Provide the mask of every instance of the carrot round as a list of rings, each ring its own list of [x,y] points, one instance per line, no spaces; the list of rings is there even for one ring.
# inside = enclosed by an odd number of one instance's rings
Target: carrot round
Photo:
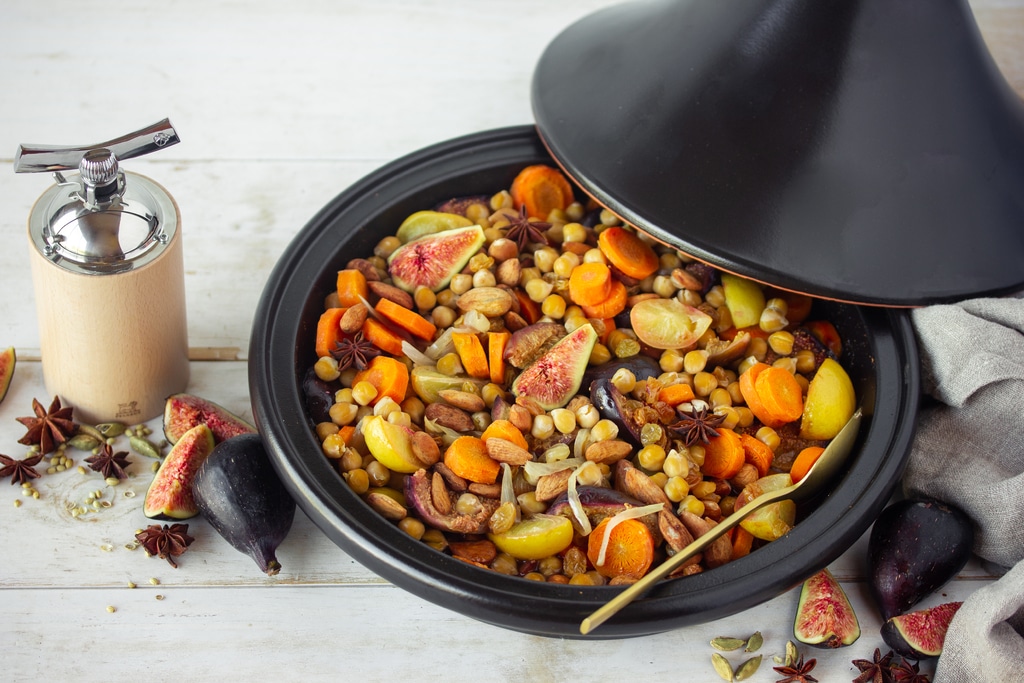
[[[394,331],[390,329],[382,323],[372,318],[367,318],[363,324],[362,331],[365,338],[382,350],[393,355],[399,356],[404,354],[402,346],[402,337]]]
[[[592,262],[586,262],[572,269],[569,280],[569,295],[571,300],[579,306],[594,306],[603,302],[610,294],[612,283],[612,275],[610,269],[604,263]]]
[[[525,168],[515,177],[509,190],[516,208],[526,207],[527,215],[535,218],[546,219],[553,209],[565,210],[574,200],[573,191],[567,179],[558,169],[545,165],[533,165]]]
[[[530,447],[521,430],[508,420],[502,419],[492,421],[481,435],[481,439],[485,441],[490,438],[501,438],[511,442],[519,446],[524,449],[529,450]]]
[[[797,420],[803,415],[803,399],[802,388],[792,373],[782,368],[776,367],[768,367],[758,374],[755,381],[755,391],[766,413],[783,424]]]
[[[352,306],[360,302],[368,296],[368,286],[365,277],[361,271],[354,269],[346,269],[337,272],[336,287],[339,304],[344,307]]]
[[[504,358],[504,351],[511,337],[511,333],[504,331],[488,332],[488,353],[489,373],[490,381],[496,384],[502,385],[505,383],[506,365]]]
[[[403,307],[388,299],[381,298],[375,307],[376,312],[410,333],[427,341],[431,341],[436,331],[436,326],[414,311]]]
[[[452,337],[456,352],[462,363],[463,367],[470,376],[482,379],[490,379],[490,374],[486,355],[479,337],[474,333],[467,333],[453,332]]]
[[[369,381],[377,390],[377,397],[373,400],[374,404],[382,398],[388,396],[400,404],[405,398],[408,389],[409,379],[408,368],[399,360],[386,356],[377,356],[371,360],[367,367],[357,373],[353,381],[353,386],[360,381]]]
[[[322,313],[318,321],[315,339],[315,351],[318,358],[330,355],[335,345],[344,335],[340,328],[340,320],[348,308],[330,308]]]
[[[639,579],[647,572],[653,562],[655,546],[653,536],[647,525],[636,519],[622,520],[606,533],[611,518],[604,518],[588,537],[587,557],[598,573],[608,578],[623,577]],[[607,534],[608,540],[603,563],[598,565],[601,548]]]
[[[453,472],[459,476],[470,481],[483,484],[494,484],[497,480],[501,467],[499,463],[491,458],[487,453],[485,444],[481,438],[470,436],[463,436],[456,439],[446,450],[444,456],[444,463]]]
[[[757,469],[760,477],[766,476],[774,459],[774,453],[770,447],[762,441],[749,434],[743,433],[740,437],[741,443],[743,447],[745,455],[745,461],[754,465]]]
[[[635,234],[621,227],[615,226],[606,229],[599,234],[598,245],[601,252],[613,265],[629,277],[641,280],[653,274],[659,268],[659,260],[652,247],[643,241]]]
[[[718,428],[718,437],[712,437],[705,446],[705,458],[701,470],[706,476],[719,479],[730,479],[738,473],[746,461],[745,453],[740,436],[734,430],[726,428]]]
[[[794,460],[790,472],[791,477],[794,483],[800,481],[807,473],[824,451],[822,447],[813,446],[802,449]]]
[[[593,306],[580,306],[584,313],[589,318],[606,319],[613,318],[620,313],[625,310],[628,297],[627,291],[623,283],[616,279],[612,279],[609,295],[605,300],[598,304]]]
[[[773,428],[781,427],[785,422],[780,420],[769,413],[763,404],[756,389],[756,381],[760,374],[771,367],[764,363],[756,363],[741,374],[739,378],[740,391],[747,406],[758,420],[766,426]]]

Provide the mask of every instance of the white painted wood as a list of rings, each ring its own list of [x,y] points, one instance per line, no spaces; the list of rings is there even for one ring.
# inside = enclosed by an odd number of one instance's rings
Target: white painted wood
[[[182,144],[127,165],[167,186],[181,207],[192,391],[251,420],[245,360],[255,307],[271,269],[298,230],[338,192],[390,159],[454,136],[530,121],[530,73],[543,47],[573,20],[618,0],[493,0],[475,3],[451,0],[296,0],[285,4],[261,0],[188,0],[158,5],[121,0],[11,0],[0,11],[0,90],[7,95],[0,116],[0,165],[10,163],[17,143],[83,143],[110,137],[169,116],[181,133]],[[140,505],[152,474],[147,460],[133,454],[132,480],[108,490],[97,475],[68,471],[38,479],[39,500],[24,498],[19,487],[0,483],[0,642],[4,648],[2,681],[69,680],[74,677],[233,680],[270,673],[280,680],[383,680],[403,676],[417,680],[714,680],[708,642],[714,636],[764,631],[766,661],[789,639],[797,591],[730,618],[647,638],[597,643],[543,639],[480,624],[421,600],[384,582],[336,547],[301,513],[279,554],[285,570],[276,578],[263,577],[251,560],[230,548],[201,519],[189,522],[197,540],[177,569],[124,546],[146,521]],[[32,204],[51,179],[0,173],[0,347],[16,346],[20,361],[11,391],[0,407],[0,453],[21,457],[19,416],[29,414],[32,397],[48,403],[39,362],[40,342],[24,225]],[[852,680],[851,660],[881,647],[878,618],[864,584],[866,536],[831,566],[852,599],[864,632],[858,644],[837,652],[815,651],[820,681]],[[1010,84],[1024,93],[1024,0],[973,0],[979,24]],[[993,577],[974,562],[931,603],[963,598]],[[75,519],[65,508],[101,488],[114,507]],[[774,681],[768,660],[753,681]]]

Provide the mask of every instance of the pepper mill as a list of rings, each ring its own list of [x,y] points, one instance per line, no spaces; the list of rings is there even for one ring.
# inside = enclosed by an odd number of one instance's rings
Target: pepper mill
[[[14,160],[14,172],[53,172],[56,182],[37,199],[28,219],[29,247],[39,326],[43,373],[47,391],[75,408],[77,420],[95,423],[107,421],[138,423],[161,415],[167,396],[186,390],[189,368],[183,257],[178,206],[164,188],[147,177],[121,170],[119,162],[175,144],[180,140],[167,118],[156,124],[105,143],[83,146],[20,145]]]

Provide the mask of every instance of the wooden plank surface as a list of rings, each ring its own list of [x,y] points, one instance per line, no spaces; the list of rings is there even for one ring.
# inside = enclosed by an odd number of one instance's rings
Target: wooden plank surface
[[[83,143],[117,135],[168,116],[181,131],[182,144],[127,166],[168,186],[182,208],[192,371],[190,390],[251,419],[245,362],[256,303],[273,265],[299,229],[332,197],[365,174],[402,154],[466,133],[531,121],[528,80],[541,50],[569,23],[616,0],[420,1],[297,0],[290,3],[186,0],[167,4],[57,0],[13,0],[0,9],[0,91],[8,94],[0,114],[0,162],[10,164],[17,143]],[[25,498],[19,487],[0,484],[0,643],[4,649],[2,680],[24,681],[147,676],[151,680],[234,680],[272,672],[278,680],[385,680],[404,675],[415,680],[718,680],[710,667],[711,637],[764,632],[766,661],[752,681],[774,681],[769,661],[791,636],[796,591],[721,621],[639,639],[595,643],[537,638],[481,624],[421,600],[385,582],[336,547],[301,513],[279,553],[284,569],[277,579],[264,577],[249,559],[231,549],[201,520],[191,520],[197,540],[177,569],[125,546],[147,521],[140,512],[152,464],[135,455],[130,481],[108,490],[97,476],[67,471],[38,480],[39,499]],[[21,458],[19,416],[28,414],[33,397],[45,400],[24,220],[51,178],[0,173],[0,347],[15,346],[20,359],[14,383],[0,410],[0,452]],[[821,681],[852,680],[851,658],[868,657],[880,642],[879,623],[864,582],[866,537],[831,566],[853,601],[865,635],[852,648],[816,653]],[[997,62],[1016,91],[1024,93],[1024,0],[975,0],[971,4]],[[973,562],[931,602],[964,598],[993,576]],[[97,513],[73,518],[67,508],[99,488],[114,505]]]

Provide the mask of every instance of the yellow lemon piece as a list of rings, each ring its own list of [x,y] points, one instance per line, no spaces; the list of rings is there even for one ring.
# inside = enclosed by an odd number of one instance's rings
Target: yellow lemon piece
[[[556,554],[567,548],[573,541],[573,528],[569,518],[558,515],[537,514],[514,525],[506,532],[499,534],[488,534],[490,540],[502,551],[517,559],[524,560],[539,560]]]
[[[410,432],[404,427],[390,423],[381,416],[371,416],[363,422],[363,433],[367,448],[376,460],[394,472],[407,473],[413,473],[423,467],[412,451]]]

